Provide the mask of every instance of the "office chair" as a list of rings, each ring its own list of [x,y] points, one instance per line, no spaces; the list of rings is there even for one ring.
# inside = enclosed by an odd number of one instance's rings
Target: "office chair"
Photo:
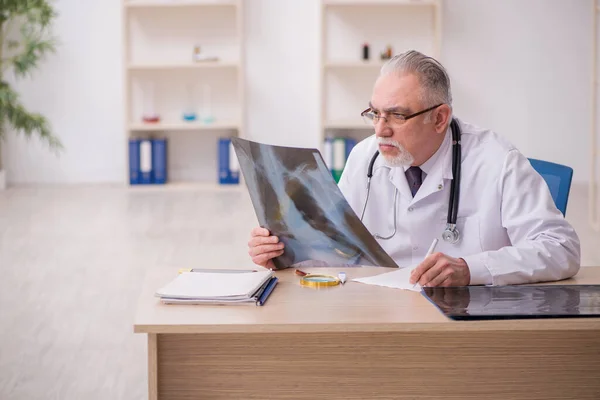
[[[543,178],[546,182],[557,208],[565,215],[569,196],[573,172],[572,168],[567,166],[546,161],[529,158],[529,160],[532,166]]]

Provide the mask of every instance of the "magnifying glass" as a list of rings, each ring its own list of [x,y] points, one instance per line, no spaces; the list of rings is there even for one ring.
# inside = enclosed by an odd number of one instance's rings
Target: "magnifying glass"
[[[337,277],[331,275],[321,274],[314,274],[306,273],[296,269],[295,274],[301,276],[300,284],[303,286],[316,288],[337,286],[337,285],[345,283],[346,277],[345,273],[341,272],[339,276]]]

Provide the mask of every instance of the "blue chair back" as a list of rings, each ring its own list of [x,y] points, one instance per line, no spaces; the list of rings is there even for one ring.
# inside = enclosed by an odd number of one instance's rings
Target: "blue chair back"
[[[573,169],[567,166],[546,161],[529,158],[529,160],[533,168],[541,175],[548,185],[551,195],[558,209],[565,215],[568,201],[571,184],[573,173]]]

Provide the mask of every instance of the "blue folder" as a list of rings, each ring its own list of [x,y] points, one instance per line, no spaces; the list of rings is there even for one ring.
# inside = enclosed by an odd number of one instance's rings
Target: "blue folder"
[[[161,139],[152,139],[152,184],[165,184],[167,181],[167,142],[165,138]]]
[[[231,184],[232,180],[231,173],[229,165],[229,157],[230,153],[229,149],[230,143],[230,138],[219,138],[218,145],[218,179],[220,184]]]
[[[141,179],[140,162],[140,140],[135,138],[129,138],[129,176],[130,184],[133,185],[139,184]]]
[[[345,163],[346,163],[348,159],[353,148],[356,146],[357,142],[355,139],[351,138],[345,138]]]
[[[278,282],[278,278],[274,276],[273,276],[265,287],[264,291],[260,294],[256,303],[259,306],[263,306],[274,289]]]

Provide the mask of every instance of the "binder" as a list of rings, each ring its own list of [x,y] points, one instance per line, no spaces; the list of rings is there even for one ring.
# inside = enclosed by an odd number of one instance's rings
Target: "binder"
[[[345,159],[344,166],[348,159],[352,150],[356,144],[357,143],[355,139],[347,137],[346,139],[345,137]]]
[[[239,164],[231,143],[231,138],[220,138],[218,145],[218,178],[220,184],[239,184]]]
[[[140,142],[140,184],[150,184],[152,181],[152,144],[151,140],[147,139],[142,139]]]
[[[323,150],[324,150],[323,157],[325,163],[329,170],[333,172],[333,138],[329,137],[325,137],[324,145]]]
[[[229,146],[230,140],[226,138],[220,138],[218,142],[218,178],[220,184],[225,184],[229,183],[229,160],[228,162],[229,154]]]
[[[129,138],[129,181],[131,185],[135,185],[140,184],[141,180],[140,161],[140,140],[135,138]]]
[[[237,157],[232,143],[229,140],[229,155],[228,153],[229,163],[230,183],[235,184],[239,184],[239,179],[240,169]]]
[[[165,184],[167,181],[167,140],[163,138],[159,139],[152,139],[152,184]]]

